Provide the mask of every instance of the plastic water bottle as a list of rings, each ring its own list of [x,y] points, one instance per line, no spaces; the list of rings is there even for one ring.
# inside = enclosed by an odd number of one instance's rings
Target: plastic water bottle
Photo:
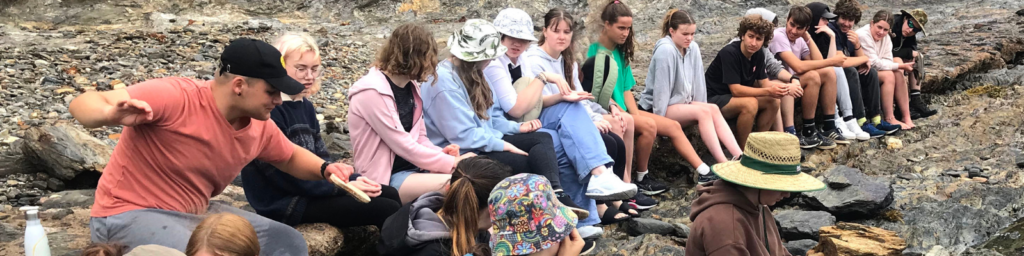
[[[50,248],[48,244],[48,240],[38,215],[39,206],[26,206],[19,209],[25,212],[27,222],[25,236],[25,252],[26,256],[51,256]]]

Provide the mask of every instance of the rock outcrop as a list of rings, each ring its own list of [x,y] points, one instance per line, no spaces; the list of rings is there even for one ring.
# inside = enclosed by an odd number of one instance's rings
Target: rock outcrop
[[[825,179],[829,187],[824,190],[803,193],[799,201],[812,209],[828,212],[840,219],[855,219],[875,216],[893,202],[893,190],[888,179],[883,177],[871,177],[856,169],[843,166],[838,166],[825,174]]]
[[[27,130],[24,145],[26,153],[35,164],[42,167],[48,174],[63,180],[72,180],[80,173],[84,171],[101,172],[108,162],[114,149],[78,127],[67,124],[60,124],[54,126],[34,127]]]
[[[827,212],[821,211],[784,210],[773,215],[778,224],[779,232],[784,240],[795,240],[808,239],[817,240],[819,235],[819,231],[822,227],[835,225],[836,218]]]
[[[894,232],[878,228],[857,224],[840,222],[835,226],[825,227],[821,229],[819,244],[813,249],[817,252],[820,252],[826,255],[849,255],[872,256],[895,256],[902,255],[903,251],[906,247],[906,242]]]

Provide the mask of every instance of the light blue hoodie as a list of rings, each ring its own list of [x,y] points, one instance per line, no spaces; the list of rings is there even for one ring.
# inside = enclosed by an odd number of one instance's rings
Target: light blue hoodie
[[[455,71],[452,64],[448,59],[438,64],[436,76],[431,77],[420,87],[420,92],[423,103],[423,111],[427,135],[431,142],[440,147],[444,147],[450,144],[460,145],[460,153],[473,152],[494,152],[503,151],[504,147],[503,135],[519,134],[519,124],[504,118],[503,111],[496,102],[488,110],[490,120],[482,120],[477,117],[472,107],[470,99],[461,79]]]
[[[565,60],[561,55],[556,58],[551,56],[536,44],[534,44],[520,56],[520,61],[529,71],[524,71],[523,77],[533,77],[542,72],[550,72],[561,76],[566,77],[562,64]],[[599,104],[591,101],[581,101],[577,103],[582,105],[587,109],[587,114],[591,120],[595,122],[604,120],[602,114],[608,114]],[[573,88],[576,91],[583,91],[580,84],[578,64],[574,62],[572,68],[573,72],[572,79],[566,80]],[[560,93],[557,85],[549,82],[542,90],[542,95],[546,96]],[[525,73],[530,72],[530,74]]]
[[[669,35],[657,41],[650,65],[645,83],[645,88],[641,95],[638,103],[642,108],[651,110],[655,114],[665,117],[668,106],[675,104],[687,104],[695,101],[700,102],[706,102],[707,94],[702,60],[700,50],[695,40],[688,45],[686,54],[682,55]]]

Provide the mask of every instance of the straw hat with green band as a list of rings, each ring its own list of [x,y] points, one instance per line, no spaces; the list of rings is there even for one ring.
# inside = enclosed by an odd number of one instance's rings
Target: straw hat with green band
[[[583,68],[584,76],[583,83],[585,88],[590,88],[589,92],[596,98],[593,101],[601,105],[603,109],[608,110],[617,81],[618,75],[617,63],[612,56],[612,52],[604,48],[600,48],[596,55],[587,60]]]
[[[780,132],[761,132],[750,134],[746,143],[743,155],[739,161],[733,161],[712,165],[712,171],[723,180],[746,187],[775,191],[800,192],[821,190],[825,188],[825,184],[816,178],[800,171],[799,167],[801,155],[798,138],[791,134]]]

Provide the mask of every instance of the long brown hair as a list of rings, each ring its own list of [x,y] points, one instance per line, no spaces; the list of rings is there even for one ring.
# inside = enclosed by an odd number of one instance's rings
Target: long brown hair
[[[260,255],[260,244],[255,230],[249,221],[237,215],[226,213],[219,213],[211,215],[202,221],[194,230],[189,240],[185,251],[186,255],[192,256],[203,250],[222,255]]]
[[[393,75],[400,75],[407,76],[412,79],[419,82],[426,81],[428,77],[433,76],[436,72],[436,66],[438,62],[438,51],[436,43],[432,34],[429,30],[415,23],[407,23],[401,25],[394,30],[388,40],[378,52],[374,65],[381,71]]]
[[[92,243],[82,251],[81,256],[120,256],[126,254],[127,247],[123,245],[111,243],[112,244],[102,243]]]
[[[478,232],[479,212],[488,207],[487,200],[491,191],[499,183],[511,174],[511,168],[508,166],[484,156],[476,156],[460,161],[452,175],[449,185],[449,189],[446,193],[442,207],[437,213],[448,227],[451,233],[452,245],[452,255],[462,255],[480,252],[485,246],[477,246],[476,237]]]
[[[486,61],[469,62],[456,58],[452,58],[454,70],[460,78],[469,96],[472,107],[477,117],[483,120],[489,120],[488,110],[493,104],[493,100],[492,93],[483,73]]]
[[[663,20],[662,25],[662,36],[668,36],[671,29],[678,29],[678,26],[683,25],[695,24],[695,22],[691,15],[687,11],[675,9],[671,9],[666,15]]]
[[[871,22],[872,24],[876,23],[880,21],[886,21],[890,26],[893,24],[894,20],[893,16],[890,11],[886,10],[880,10],[874,15]]]
[[[612,0],[604,8],[600,16],[602,21],[612,24],[616,23],[620,17],[633,17],[633,14],[628,6],[620,0]],[[625,63],[619,63],[624,67],[630,65],[630,62],[633,57],[635,49],[634,33],[632,26],[626,40],[623,44],[615,46],[621,51]]]
[[[559,8],[552,8],[544,17],[544,27],[547,29],[552,29],[558,26],[559,22],[564,21],[568,24],[569,28],[566,28],[571,31],[575,29],[575,24],[572,16],[563,9]],[[572,81],[574,72],[573,65],[575,61],[574,51],[577,35],[574,33],[567,48],[560,53],[563,59],[563,73],[566,81]],[[537,45],[543,46],[546,41],[545,37],[542,32]]]

